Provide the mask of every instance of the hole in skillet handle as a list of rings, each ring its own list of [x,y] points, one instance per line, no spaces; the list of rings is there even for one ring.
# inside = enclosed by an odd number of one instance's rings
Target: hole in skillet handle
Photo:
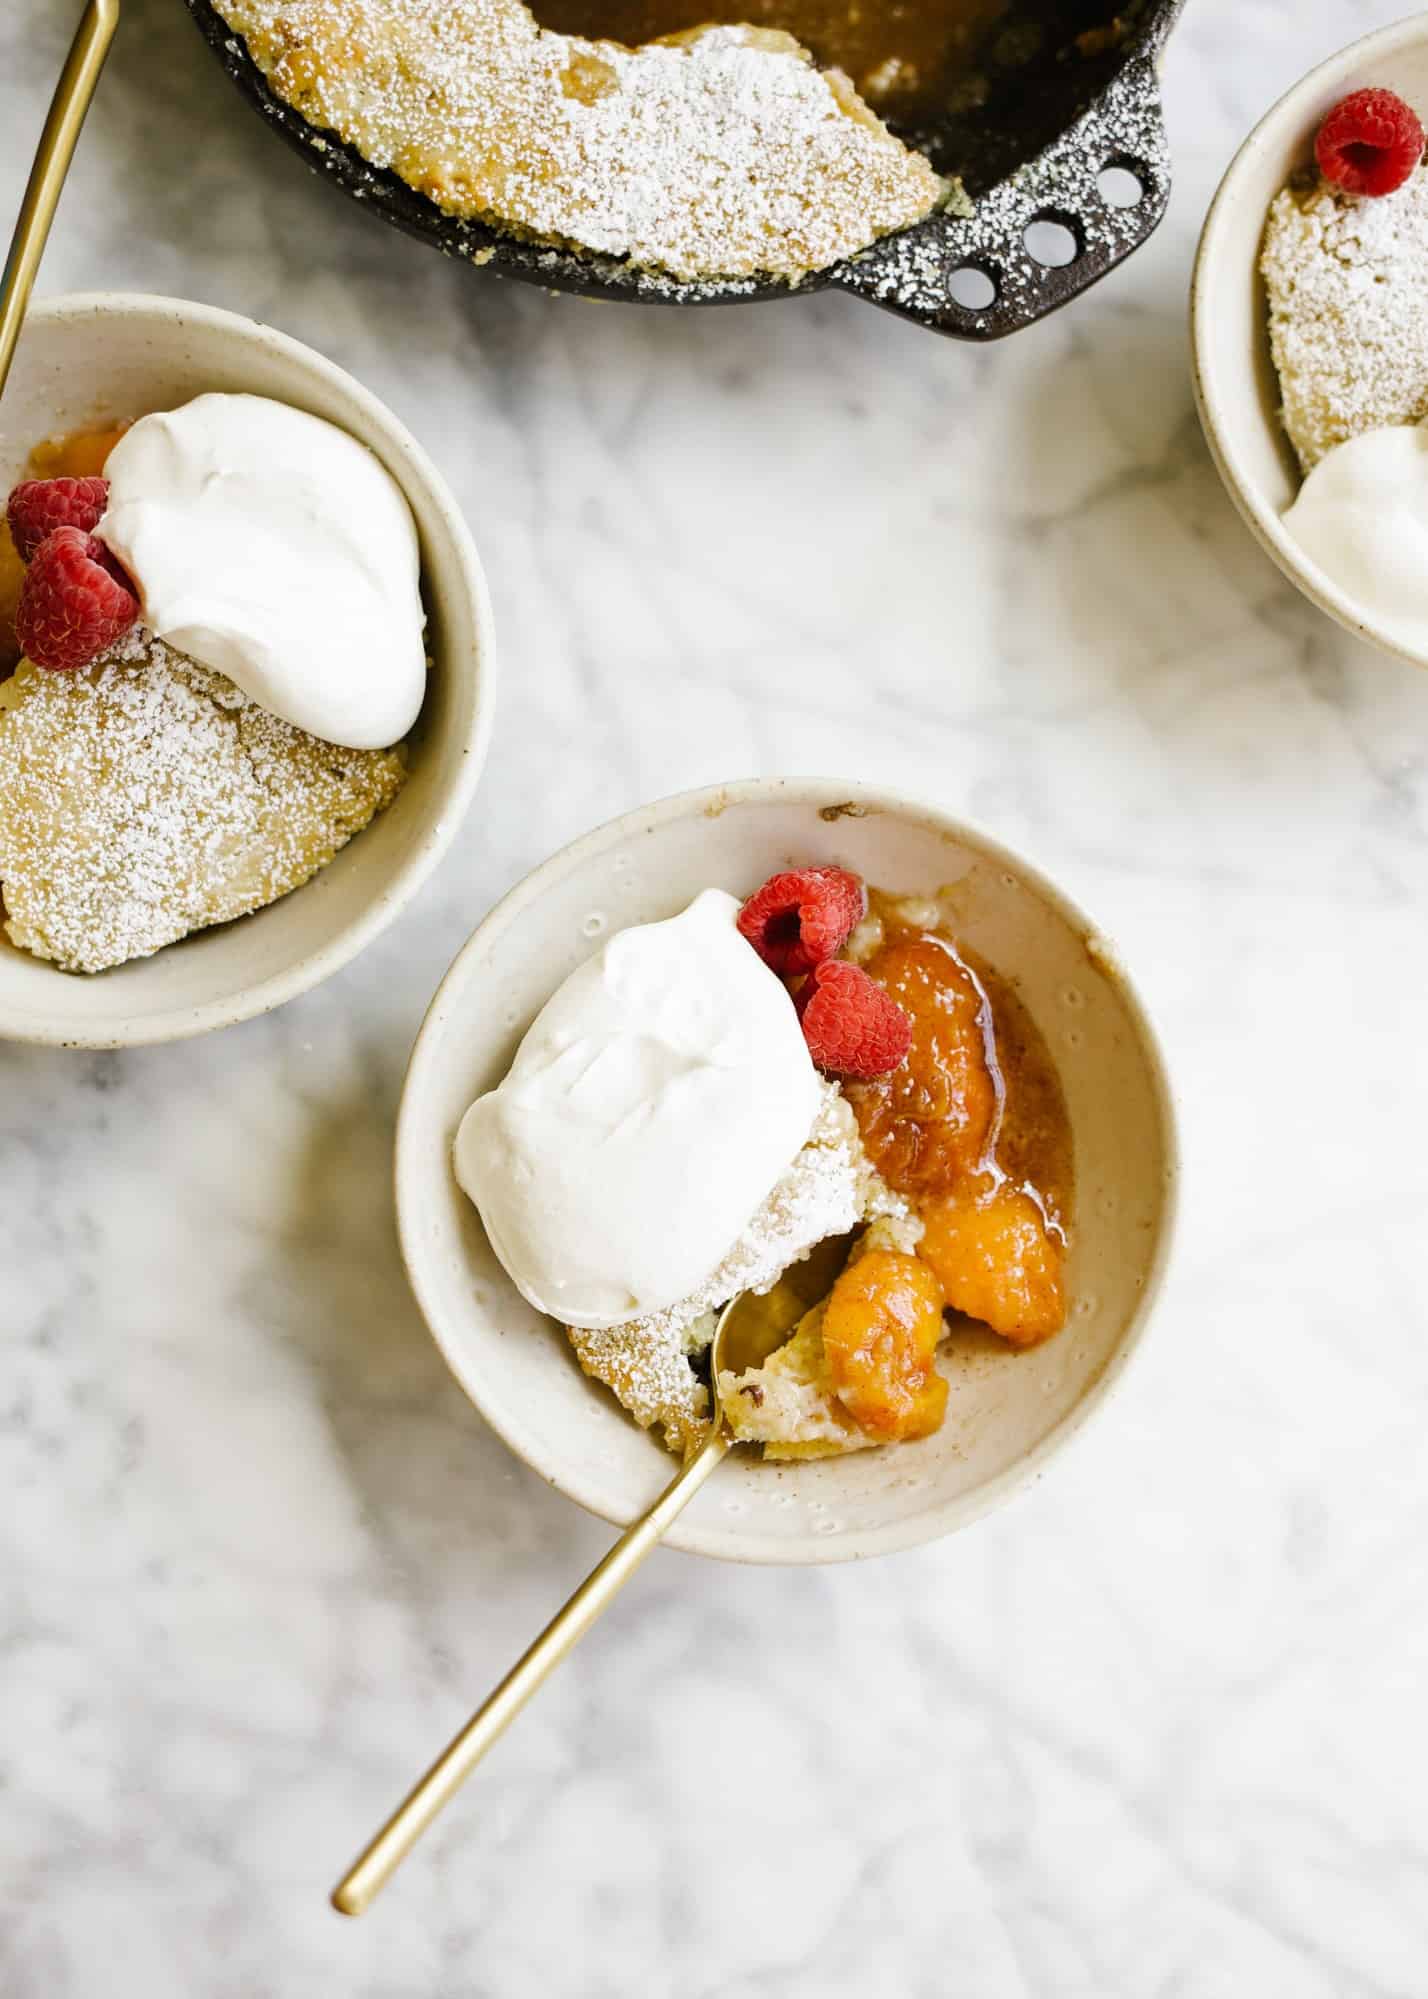
[[[998,275],[992,266],[968,262],[953,270],[947,281],[948,295],[955,305],[970,312],[983,312],[995,303],[999,290]]]
[[[1066,211],[1043,210],[1026,225],[1022,233],[1023,246],[1035,263],[1046,269],[1064,269],[1073,264],[1083,253],[1085,245],[1083,232],[1078,217]]]
[[[1144,197],[1146,188],[1145,169],[1137,162],[1124,156],[1108,159],[1097,176],[1097,189],[1103,202],[1110,207],[1118,209],[1131,209],[1137,207]]]

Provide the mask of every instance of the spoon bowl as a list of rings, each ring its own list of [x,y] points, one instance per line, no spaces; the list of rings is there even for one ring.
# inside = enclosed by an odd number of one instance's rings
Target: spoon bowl
[[[723,1421],[715,1386],[723,1372],[740,1374],[763,1365],[792,1332],[806,1312],[826,1297],[846,1261],[854,1238],[852,1232],[828,1238],[812,1247],[807,1256],[784,1272],[767,1293],[745,1292],[730,1302],[719,1316],[711,1349],[711,1391],[712,1419],[716,1429]]]

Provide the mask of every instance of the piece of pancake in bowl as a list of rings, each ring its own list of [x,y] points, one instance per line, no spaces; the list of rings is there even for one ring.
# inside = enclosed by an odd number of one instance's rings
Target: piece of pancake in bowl
[[[344,749],[290,725],[248,699],[231,682],[136,627],[88,670],[47,673],[25,660],[0,687],[0,884],[10,942],[68,971],[95,973],[150,954],[197,930],[255,911],[306,882],[395,797],[406,776],[404,751]]]

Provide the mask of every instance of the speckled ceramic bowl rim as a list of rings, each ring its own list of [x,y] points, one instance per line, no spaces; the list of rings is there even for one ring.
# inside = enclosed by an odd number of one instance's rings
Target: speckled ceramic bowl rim
[[[26,328],[69,319],[114,318],[161,323],[172,330],[196,324],[242,347],[267,347],[311,378],[331,384],[359,408],[381,436],[392,468],[404,487],[413,472],[423,484],[450,537],[454,558],[443,567],[443,588],[469,599],[475,638],[474,684],[469,723],[451,782],[433,798],[424,837],[357,918],[324,947],[297,958],[281,972],[212,1001],[132,1018],[121,1015],[82,1034],[46,1031],[41,1023],[21,1030],[0,1022],[0,1037],[24,1043],[88,1049],[154,1045],[193,1037],[259,1016],[316,987],[355,958],[411,903],[450,847],[470,805],[487,754],[493,724],[496,665],[494,622],[485,574],[464,517],[441,472],[406,426],[351,374],[291,335],[223,308],[162,295],[101,291],[61,294],[35,300],[26,316]],[[262,910],[240,921],[261,921]]]
[[[1261,499],[1242,450],[1242,433],[1230,418],[1220,385],[1222,365],[1217,355],[1210,296],[1232,221],[1246,200],[1260,200],[1245,184],[1263,153],[1297,132],[1306,138],[1314,123],[1309,113],[1339,81],[1367,63],[1389,59],[1406,47],[1428,40],[1428,13],[1420,13],[1360,38],[1318,65],[1282,96],[1250,132],[1223,177],[1205,218],[1193,270],[1190,297],[1192,382],[1203,428],[1215,465],[1237,509],[1266,552],[1306,597],[1353,635],[1412,666],[1428,667],[1428,653],[1406,648],[1375,626],[1364,610],[1309,558],[1284,526],[1280,516]],[[1277,434],[1287,462],[1293,456],[1276,408],[1264,417]],[[1268,326],[1261,331],[1267,347]]]
[[[510,929],[556,883],[593,856],[639,843],[668,820],[709,816],[749,802],[825,807],[849,802],[865,812],[909,819],[969,847],[1018,877],[1067,921],[1089,935],[1098,927],[1036,867],[986,834],[923,802],[846,779],[789,776],[746,779],[675,794],[634,810],[585,834],[540,865],[495,905],[459,952],[433,997],[413,1046],[398,1114],[394,1166],[399,1240],[409,1282],[435,1341],[467,1397],[510,1449],[545,1481],[612,1526],[629,1524],[604,1506],[577,1466],[555,1461],[541,1451],[521,1424],[492,1412],[475,1371],[462,1367],[459,1340],[448,1337],[435,1291],[425,1279],[422,1217],[415,1204],[418,1154],[434,1141],[429,1127],[413,1110],[436,1027],[444,1022],[464,962],[497,932]],[[809,1535],[795,1553],[766,1551],[732,1531],[697,1525],[686,1512],[664,1541],[669,1548],[725,1560],[769,1566],[809,1566],[865,1559],[917,1547],[971,1524],[1032,1483],[1106,1405],[1146,1332],[1168,1266],[1176,1227],[1179,1177],[1177,1122],[1163,1047],[1137,991],[1117,961],[1118,984],[1147,1060],[1163,1136],[1165,1188],[1158,1237],[1140,1297],[1108,1363],[1063,1421],[1022,1458],[972,1493],[931,1508],[922,1516],[833,1541]]]

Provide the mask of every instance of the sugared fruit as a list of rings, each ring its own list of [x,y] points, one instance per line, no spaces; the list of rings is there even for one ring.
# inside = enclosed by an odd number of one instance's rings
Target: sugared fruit
[[[1314,152],[1322,174],[1331,184],[1350,194],[1380,197],[1400,189],[1419,165],[1425,146],[1424,128],[1413,108],[1393,92],[1382,88],[1367,88],[1351,93],[1332,108],[1319,129]]]
[[[1026,1192],[1004,1185],[994,1191],[978,1193],[969,1186],[962,1195],[923,1207],[926,1229],[918,1252],[936,1271],[950,1307],[982,1322],[1018,1348],[1033,1346],[1057,1333],[1065,1323],[1064,1258],[1061,1246],[1048,1229],[1040,1208]]]
[[[53,671],[71,671],[85,666],[116,641],[138,617],[139,603],[109,550],[97,538],[74,527],[61,527],[47,537],[35,552],[26,573],[15,620],[16,639],[25,655],[37,666]]]
[[[841,1077],[872,1078],[894,1070],[906,1057],[912,1038],[911,1022],[901,1008],[859,965],[834,958],[815,967],[800,990],[795,1001],[811,1057],[819,1068]]]
[[[13,488],[7,502],[7,518],[15,547],[22,560],[28,563],[42,542],[60,527],[71,527],[89,535],[97,525],[107,505],[108,480],[94,475],[90,477],[64,477],[24,480]]]
[[[807,868],[775,874],[742,905],[737,927],[764,960],[780,977],[807,973],[826,960],[836,956],[863,915],[865,901],[862,881],[847,870],[829,866]]]
[[[851,1262],[835,1283],[824,1310],[822,1334],[831,1385],[840,1402],[861,1429],[885,1442],[931,1435],[942,1421],[948,1395],[947,1382],[935,1371],[934,1358],[943,1327],[943,1297],[936,1273],[916,1256],[875,1249]]]

